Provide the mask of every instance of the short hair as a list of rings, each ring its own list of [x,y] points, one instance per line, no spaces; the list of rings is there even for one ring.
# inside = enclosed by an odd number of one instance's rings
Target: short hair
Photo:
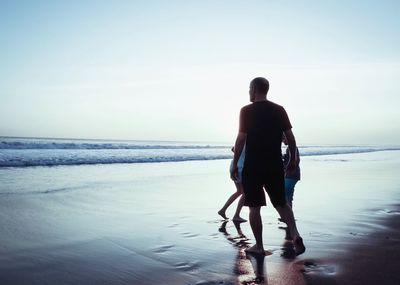
[[[254,88],[257,93],[266,94],[268,93],[269,89],[269,82],[266,78],[260,77],[256,77],[258,78],[254,78],[251,82],[252,83]]]

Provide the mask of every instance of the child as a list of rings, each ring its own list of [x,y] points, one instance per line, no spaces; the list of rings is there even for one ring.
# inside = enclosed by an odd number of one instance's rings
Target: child
[[[228,219],[225,213],[228,207],[240,196],[241,196],[238,203],[235,214],[234,215],[232,221],[237,222],[244,222],[248,221],[240,217],[240,212],[244,204],[243,187],[241,183],[242,173],[245,155],[245,145],[242,151],[237,164],[238,168],[238,180],[234,181],[236,188],[236,192],[230,196],[224,205],[218,212],[218,213],[222,218],[227,219]],[[234,171],[233,170],[233,159],[231,162],[230,168],[230,172]],[[232,148],[232,151],[234,151],[234,148]]]
[[[296,163],[296,170],[291,175],[287,174],[286,169],[288,165],[290,157],[290,152],[289,147],[287,147],[286,152],[283,156],[283,160],[285,171],[285,194],[288,205],[292,208],[293,197],[294,193],[294,188],[296,184],[300,179],[300,168],[299,166],[300,162],[300,158],[298,148],[296,147],[295,157],[294,159]],[[285,145],[289,145],[286,138],[284,134],[283,133],[282,141]]]

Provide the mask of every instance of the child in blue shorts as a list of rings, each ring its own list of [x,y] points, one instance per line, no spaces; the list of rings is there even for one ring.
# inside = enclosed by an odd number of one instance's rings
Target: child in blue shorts
[[[285,194],[288,205],[292,208],[292,206],[294,191],[296,183],[300,180],[300,168],[299,166],[300,162],[300,158],[298,149],[296,146],[295,158],[296,164],[296,168],[295,172],[289,175],[287,174],[286,169],[288,165],[290,156],[290,151],[288,146],[286,150],[286,152],[283,156],[283,160],[285,171]],[[289,144],[288,143],[286,138],[284,134],[283,133],[282,141],[286,146]]]

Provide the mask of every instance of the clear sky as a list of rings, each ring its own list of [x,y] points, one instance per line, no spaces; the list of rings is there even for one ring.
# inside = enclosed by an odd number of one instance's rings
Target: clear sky
[[[183,1],[57,0],[42,1],[0,0],[0,135],[10,136],[158,140],[212,141],[233,142],[236,136],[240,107],[248,103],[248,82],[257,75],[268,78],[271,85],[268,99],[284,106],[288,113],[299,144],[400,144],[400,1],[373,0],[345,1],[294,1],[277,0],[249,1]]]

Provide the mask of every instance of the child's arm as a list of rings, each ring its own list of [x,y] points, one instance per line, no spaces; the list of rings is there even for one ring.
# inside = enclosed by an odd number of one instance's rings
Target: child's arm
[[[291,129],[284,131],[284,133],[288,142],[289,156],[289,161],[286,168],[286,174],[288,175],[292,175],[296,170],[296,161],[297,151],[296,141],[293,133]]]

